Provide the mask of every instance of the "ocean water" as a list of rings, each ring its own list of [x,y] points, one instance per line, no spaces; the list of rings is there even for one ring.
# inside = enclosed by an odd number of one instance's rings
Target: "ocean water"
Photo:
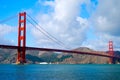
[[[41,64],[37,65],[36,64],[32,65],[20,65],[6,64],[8,65],[4,64],[1,64],[0,67],[0,80],[120,80],[120,65],[105,65],[107,64],[101,65],[86,64],[72,65],[69,64],[68,66],[67,64],[61,65],[57,64],[59,65],[52,64],[46,65],[39,65]]]

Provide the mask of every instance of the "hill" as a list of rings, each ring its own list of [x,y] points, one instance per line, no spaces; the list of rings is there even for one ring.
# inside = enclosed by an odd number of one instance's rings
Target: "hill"
[[[63,53],[52,52],[42,51],[34,51],[30,50],[32,51],[26,51],[26,55],[27,63],[35,64],[39,64],[40,62],[44,62],[58,64],[107,64],[109,60],[109,58],[97,56],[81,54],[77,54]],[[3,64],[15,63],[17,54],[16,55],[17,51],[18,50],[6,49],[0,49],[0,63]],[[86,47],[81,47],[73,50],[80,51],[93,52],[95,51]],[[120,53],[119,51],[115,51],[115,56],[116,54],[119,55]],[[102,51],[98,51],[98,52],[102,54]],[[117,62],[119,61],[118,59]]]

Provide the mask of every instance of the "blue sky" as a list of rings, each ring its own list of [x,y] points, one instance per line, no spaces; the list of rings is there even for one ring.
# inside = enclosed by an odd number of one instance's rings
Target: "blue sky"
[[[30,0],[30,2],[29,2],[26,0],[8,0],[4,1],[6,0],[1,0],[0,3],[0,8],[2,12],[1,13],[2,16],[5,17],[15,14],[25,9],[27,9],[33,6],[34,4],[35,6],[36,1],[34,0]]]
[[[118,47],[116,44],[120,43],[119,40],[120,40],[118,35],[118,31],[117,30],[119,29],[117,21],[119,20],[119,17],[117,17],[117,13],[120,13],[116,11],[118,9],[115,5],[117,2],[119,7],[119,0],[118,2],[113,0],[110,2],[107,0],[106,1],[102,0],[98,1],[99,0],[79,0],[75,1],[69,0],[30,0],[31,1],[23,0],[11,0],[13,1],[7,0],[1,0],[0,3],[0,11],[1,9],[0,17],[0,21],[24,11],[25,11],[35,19],[44,29],[56,38],[68,46],[72,46],[72,48],[82,47],[82,46],[91,48],[97,50],[107,50],[107,45],[109,40],[113,40],[115,42],[115,46]],[[43,47],[58,48],[58,45],[48,39],[38,31],[29,23],[27,23],[27,46]],[[1,40],[0,44],[4,43],[7,44],[13,44],[17,45],[17,19],[18,21],[17,16],[16,18],[8,22],[2,23],[0,23],[0,32],[1,35],[0,40]],[[106,15],[105,12],[109,12],[109,14],[110,15]],[[111,25],[115,20],[115,25]],[[106,7],[107,4],[110,7]],[[6,30],[7,28],[9,29],[10,27],[10,30]],[[64,49],[66,48],[61,47],[60,48]],[[111,12],[108,11],[111,9]],[[110,18],[113,17],[113,19]],[[2,31],[5,30],[7,31]],[[99,47],[98,45],[99,42]]]

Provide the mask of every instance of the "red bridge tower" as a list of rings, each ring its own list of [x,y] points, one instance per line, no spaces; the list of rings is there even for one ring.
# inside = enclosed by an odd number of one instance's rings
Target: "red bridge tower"
[[[17,55],[17,59],[16,63],[19,64],[24,64],[26,61],[25,55],[26,49],[25,50],[26,44],[26,14],[24,11],[23,13],[19,13],[19,19],[18,32],[18,46]]]
[[[109,54],[112,56],[114,56],[113,43],[113,41],[109,41]],[[113,58],[110,58],[109,63],[112,64],[113,62]]]

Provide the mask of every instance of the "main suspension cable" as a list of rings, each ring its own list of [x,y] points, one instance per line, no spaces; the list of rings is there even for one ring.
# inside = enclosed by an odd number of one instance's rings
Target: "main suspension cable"
[[[40,26],[31,16],[27,14],[27,15],[39,28],[39,30],[40,28],[42,32],[48,36],[53,40],[55,41],[53,42],[56,42],[60,44],[66,48],[69,49],[71,48],[68,47],[62,42],[53,36]]]
[[[55,42],[56,43],[61,47],[63,47],[63,45],[62,45],[54,40],[54,39],[49,36],[45,33],[39,28],[29,20],[27,19],[28,22],[34,26],[32,27],[34,27],[44,35],[49,39]]]
[[[17,17],[19,15],[15,15],[11,16],[3,20],[0,20],[0,24],[7,22]]]

